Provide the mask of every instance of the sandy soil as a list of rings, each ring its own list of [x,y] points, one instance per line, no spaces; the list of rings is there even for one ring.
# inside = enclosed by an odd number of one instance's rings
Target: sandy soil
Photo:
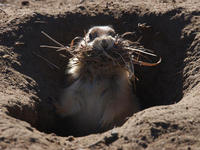
[[[200,14],[200,4],[199,0],[146,0],[141,2],[140,0],[131,1],[125,0],[119,1],[101,0],[97,1],[93,0],[74,1],[64,0],[0,0],[0,119],[0,149],[53,149],[51,150],[60,149],[129,149],[168,150],[172,149],[189,150],[200,149],[200,94],[199,90],[200,86]],[[137,95],[140,99],[143,110],[135,114],[121,127],[115,128],[104,133],[93,134],[80,137],[74,137],[76,134],[72,127],[68,126],[66,122],[61,122],[56,115],[52,102],[57,99],[63,78],[64,69],[68,61],[69,57],[63,58],[56,51],[47,49],[41,49],[39,45],[44,44],[52,45],[52,42],[45,38],[40,31],[44,31],[63,44],[68,45],[74,36],[83,36],[85,30],[94,25],[106,25],[113,25],[117,32],[121,34],[127,31],[132,31],[136,34],[131,38],[134,40],[141,36],[140,44],[147,48],[153,49],[156,53],[162,57],[162,63],[154,68],[142,67],[136,67],[137,75],[140,80],[137,83]],[[61,68],[59,69],[53,68],[35,54],[39,55],[46,58]],[[144,23],[151,28],[142,28],[138,27],[138,23]]]

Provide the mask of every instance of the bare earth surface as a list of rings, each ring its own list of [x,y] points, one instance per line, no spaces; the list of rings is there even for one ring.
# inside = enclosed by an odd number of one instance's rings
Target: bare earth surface
[[[200,4],[199,0],[133,0],[112,1],[108,0],[87,0],[83,1],[55,0],[0,0],[0,149],[38,149],[50,149],[54,150],[75,149],[129,149],[168,150],[172,149],[189,150],[196,150],[200,149],[200,82]],[[117,32],[121,34],[128,31],[133,31],[135,34],[132,40],[141,37],[140,44],[153,50],[162,57],[162,64],[153,68],[137,67],[137,75],[140,80],[137,83],[137,94],[140,99],[143,110],[135,114],[121,127],[115,128],[104,133],[93,134],[80,137],[73,137],[73,127],[69,127],[56,116],[51,102],[57,98],[61,85],[64,69],[68,61],[68,57],[64,59],[54,50],[46,49],[41,49],[39,45],[46,44],[53,45],[53,43],[40,34],[44,31],[66,46],[76,36],[83,36],[86,29],[93,25],[113,25]],[[37,54],[48,59],[59,67],[57,70],[40,58]],[[150,28],[140,28],[137,23],[145,23]]]

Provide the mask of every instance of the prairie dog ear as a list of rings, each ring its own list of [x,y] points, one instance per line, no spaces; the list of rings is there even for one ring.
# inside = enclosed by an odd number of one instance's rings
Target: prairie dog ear
[[[93,29],[91,28],[98,26],[96,25],[90,25],[88,29],[86,30],[87,32],[85,33],[88,33],[90,29]]]

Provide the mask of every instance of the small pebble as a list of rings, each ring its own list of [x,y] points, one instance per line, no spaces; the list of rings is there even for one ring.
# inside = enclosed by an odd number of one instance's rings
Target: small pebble
[[[21,4],[23,6],[28,6],[29,5],[29,1],[22,1]]]

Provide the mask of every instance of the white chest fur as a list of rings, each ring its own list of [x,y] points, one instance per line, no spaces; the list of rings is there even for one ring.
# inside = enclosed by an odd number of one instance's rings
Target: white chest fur
[[[57,111],[61,116],[65,117],[69,116],[73,118],[74,122],[76,122],[78,127],[85,128],[86,130],[103,129],[110,128],[116,125],[122,124],[126,118],[131,115],[139,109],[137,99],[132,93],[131,87],[126,70],[117,67],[112,70],[104,68],[93,68],[93,66],[85,66],[80,64],[73,66],[73,62],[72,59],[70,63],[72,66],[67,72],[77,79],[68,87],[64,89],[60,100],[60,104]],[[82,70],[87,70],[86,72],[82,72]]]

